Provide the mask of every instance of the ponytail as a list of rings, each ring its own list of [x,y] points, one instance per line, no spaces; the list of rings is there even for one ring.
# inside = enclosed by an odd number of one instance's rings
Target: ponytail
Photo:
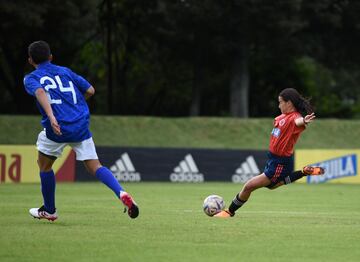
[[[314,110],[311,104],[310,103],[310,99],[305,98],[301,95],[300,95],[296,89],[292,88],[286,88],[280,92],[279,96],[281,96],[285,102],[290,100],[298,112],[304,115],[310,114],[314,112]]]

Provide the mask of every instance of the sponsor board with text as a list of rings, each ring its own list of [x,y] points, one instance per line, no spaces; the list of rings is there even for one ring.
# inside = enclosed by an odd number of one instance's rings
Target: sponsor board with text
[[[360,150],[297,150],[295,156],[295,164],[296,169],[300,169],[305,165],[313,165],[320,166],[325,168],[325,174],[321,176],[308,176],[298,181],[303,182],[314,184],[315,183],[351,183],[360,184],[360,177],[358,173]]]
[[[117,180],[128,182],[153,181],[168,181],[180,183],[199,183],[207,181],[219,181],[239,183],[243,183],[262,172],[267,160],[266,151],[258,150],[232,150],[210,149],[157,148],[107,147],[98,147],[97,152],[103,165],[109,167]],[[323,167],[327,170],[324,176],[309,177],[301,179],[300,182],[307,183],[353,183],[360,184],[360,177],[358,173],[360,150],[296,150],[295,157],[295,169],[300,169],[306,165],[318,165]],[[39,182],[39,172],[37,164],[37,151],[34,145],[0,145],[0,183]],[[82,162],[75,162],[75,154],[70,147],[66,147],[62,156],[55,162],[54,167],[57,181],[98,181],[95,177],[87,173]]]
[[[260,150],[232,150],[210,149],[163,148],[145,148],[123,147],[105,147],[99,146],[97,152],[100,160],[103,165],[109,167],[115,177],[120,181],[132,182],[149,181],[168,181],[178,183],[199,183],[207,181],[225,181],[239,183],[243,183],[252,177],[261,173],[267,159],[266,151]],[[77,163],[76,172],[76,181],[96,181],[95,177],[89,175],[81,163]]]
[[[39,173],[39,168],[37,164],[37,159],[38,151],[34,145],[0,145],[0,183],[33,183],[40,182]],[[53,169],[56,175],[56,181],[74,181],[75,171],[75,155],[71,148],[67,147],[64,150],[63,155],[54,163]]]

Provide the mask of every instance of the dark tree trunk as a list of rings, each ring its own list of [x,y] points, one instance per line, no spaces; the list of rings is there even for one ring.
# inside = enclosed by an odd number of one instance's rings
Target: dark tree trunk
[[[231,116],[235,117],[248,118],[249,116],[249,109],[248,111],[249,105],[248,101],[249,99],[249,80],[248,57],[248,51],[244,44],[242,45],[235,56],[235,60],[233,64],[232,77],[230,84],[230,112]]]
[[[107,33],[106,38],[107,54],[107,58],[108,78],[108,92],[107,96],[108,104],[108,113],[111,114],[113,113],[113,108],[112,104],[113,100],[113,73],[112,56],[113,52],[112,47],[112,0],[107,0],[106,2],[107,14],[108,14],[107,21]]]
[[[196,63],[194,67],[194,79],[193,84],[192,97],[190,109],[190,116],[199,116],[200,114],[201,100],[202,91],[203,75],[203,70],[200,63]]]

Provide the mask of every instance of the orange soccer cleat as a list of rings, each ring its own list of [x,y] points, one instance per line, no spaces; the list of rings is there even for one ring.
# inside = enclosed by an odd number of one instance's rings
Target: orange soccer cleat
[[[323,175],[325,173],[325,169],[321,167],[318,167],[306,166],[302,169],[302,173],[306,175]]]
[[[235,215],[231,213],[231,212],[227,210],[223,210],[218,213],[213,216],[215,217],[224,218],[228,218],[233,216]]]

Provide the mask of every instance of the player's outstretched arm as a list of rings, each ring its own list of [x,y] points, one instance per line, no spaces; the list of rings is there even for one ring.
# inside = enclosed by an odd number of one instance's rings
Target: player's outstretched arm
[[[60,126],[57,121],[54,115],[50,104],[48,100],[48,98],[44,90],[45,89],[39,88],[35,91],[35,94],[36,98],[46,113],[49,119],[53,130],[56,135],[62,135]]]
[[[316,118],[315,113],[313,113],[306,115],[306,116],[295,119],[295,124],[298,126],[303,126],[308,124],[309,123],[313,122],[315,118]]]

